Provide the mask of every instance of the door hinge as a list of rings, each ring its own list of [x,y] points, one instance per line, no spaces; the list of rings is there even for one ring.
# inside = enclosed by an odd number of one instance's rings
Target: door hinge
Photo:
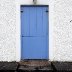
[[[49,12],[47,9],[46,12]]]
[[[23,13],[23,11],[20,12]]]

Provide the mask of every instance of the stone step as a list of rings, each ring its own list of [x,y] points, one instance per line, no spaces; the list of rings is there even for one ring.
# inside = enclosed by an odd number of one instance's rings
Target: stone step
[[[33,66],[47,66],[52,65],[50,64],[52,63],[47,60],[23,60],[19,62],[20,65]]]
[[[18,72],[24,72],[22,71],[27,72],[28,71],[29,72],[36,71],[47,72],[45,71],[49,72],[52,72],[54,70],[50,67],[29,67],[21,66],[18,68]]]
[[[47,60],[27,60],[29,61],[24,60],[26,61],[21,61],[18,69],[18,72],[24,72],[22,71],[27,72],[27,71],[30,72],[34,71],[38,71],[41,72],[39,71],[44,72],[52,72],[53,70],[51,66],[51,62],[50,62]]]

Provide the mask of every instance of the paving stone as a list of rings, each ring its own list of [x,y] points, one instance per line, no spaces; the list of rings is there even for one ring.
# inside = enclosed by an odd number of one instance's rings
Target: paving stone
[[[18,71],[12,70],[0,70],[0,72],[16,72]]]
[[[52,62],[52,65],[54,72],[72,72],[72,62]]]
[[[18,64],[17,62],[0,62],[0,71],[9,71],[13,72],[13,71],[17,70]]]

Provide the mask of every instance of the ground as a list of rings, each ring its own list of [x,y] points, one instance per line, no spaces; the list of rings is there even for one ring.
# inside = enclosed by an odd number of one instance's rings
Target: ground
[[[72,62],[51,62],[47,60],[22,60],[24,61],[16,62],[0,62],[0,72],[36,72],[34,71],[43,72],[72,72]]]

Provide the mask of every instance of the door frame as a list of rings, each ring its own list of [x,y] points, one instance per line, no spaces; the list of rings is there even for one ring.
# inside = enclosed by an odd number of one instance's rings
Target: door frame
[[[21,16],[20,9],[21,5],[26,6],[34,6],[36,5],[29,4],[19,4],[19,2],[17,2],[16,5],[16,60],[18,63],[21,59],[21,18],[20,20]],[[45,4],[37,5],[35,6],[48,6],[49,10],[49,60],[52,61],[53,61],[53,49],[54,51],[53,46],[53,22],[54,24],[53,15],[53,11],[54,7],[50,5],[54,4],[52,3],[53,4],[48,5],[50,4]]]

